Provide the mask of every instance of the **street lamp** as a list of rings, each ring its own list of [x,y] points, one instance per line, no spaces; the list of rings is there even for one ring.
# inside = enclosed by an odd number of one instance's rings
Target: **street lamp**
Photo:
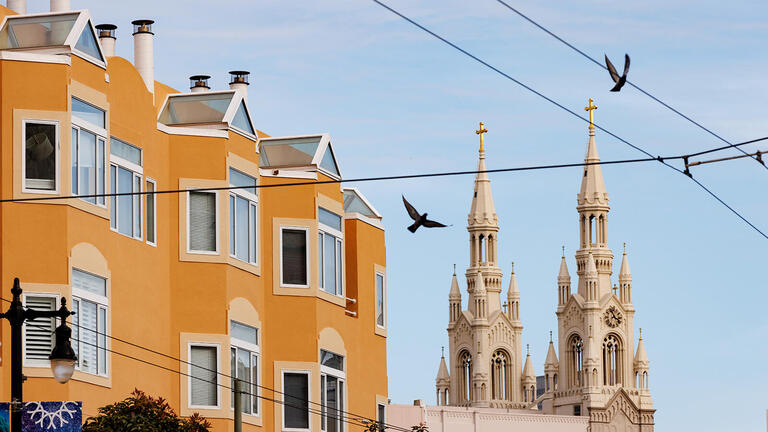
[[[71,330],[66,324],[66,318],[76,313],[68,310],[66,306],[66,298],[61,298],[61,307],[54,311],[39,311],[31,309],[24,309],[21,299],[22,290],[18,278],[14,278],[14,283],[11,292],[13,296],[9,309],[4,313],[0,313],[0,317],[8,320],[11,327],[11,397],[12,401],[11,418],[11,432],[21,432],[21,416],[23,400],[22,393],[22,384],[25,379],[22,367],[22,327],[25,321],[40,318],[50,318],[57,317],[61,319],[61,325],[56,328],[56,343],[49,358],[51,362],[51,368],[57,381],[61,383],[66,383],[72,375],[76,358],[70,342]]]

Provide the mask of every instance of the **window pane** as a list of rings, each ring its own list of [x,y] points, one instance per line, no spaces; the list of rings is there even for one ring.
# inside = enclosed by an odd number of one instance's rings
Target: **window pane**
[[[190,352],[191,373],[190,382],[191,405],[198,406],[218,406],[217,394],[216,375],[217,368],[216,347],[200,346],[192,346]]]
[[[376,274],[376,323],[380,326],[384,327],[384,277],[380,274]]]
[[[122,195],[117,197],[118,217],[118,232],[128,236],[133,236],[133,197],[130,195]],[[125,168],[118,167],[117,190],[118,193],[131,193],[133,188],[133,173]]]
[[[230,375],[231,379],[230,380],[231,394],[230,398],[231,404],[232,409],[234,410],[235,393],[234,394],[235,387],[235,383],[236,373],[237,367],[237,347],[231,347],[230,368]]]
[[[112,136],[110,146],[110,154],[114,155],[138,165],[142,166],[142,153],[141,149],[116,138]]]
[[[325,234],[324,237],[323,260],[324,264],[324,290],[334,295],[337,293],[336,284],[336,256],[335,252],[336,242],[336,238],[330,235]]]
[[[111,228],[116,229],[117,227],[117,200],[115,196],[110,196],[110,224]],[[117,169],[115,165],[110,165],[110,193],[116,193],[117,177]]]
[[[72,282],[73,288],[79,289],[102,296],[106,296],[106,279],[102,278],[98,276],[75,269],[72,269]]]
[[[216,217],[215,210],[216,197],[214,193],[200,192],[189,192],[189,249],[197,251],[216,251]]]
[[[249,246],[249,250],[250,262],[257,263],[257,245],[256,241],[258,230],[257,207],[252,202],[250,205],[250,219]]]
[[[96,134],[80,129],[79,154],[79,191],[80,195],[92,195],[95,193],[96,179],[96,169],[95,165],[96,159]],[[84,198],[87,202],[95,203],[95,198]]]
[[[253,128],[247,114],[247,110],[244,101],[239,105],[240,106],[236,112],[234,117],[232,121],[232,125],[244,131],[255,135]]]
[[[146,195],[146,216],[147,220],[146,235],[147,241],[151,243],[156,243],[155,234],[155,195],[150,193]],[[155,192],[155,184],[151,182],[146,183],[147,192]]]
[[[169,98],[158,119],[159,122],[168,125],[221,122],[231,102],[234,93],[219,93],[217,94],[191,94],[180,96],[174,96]]]
[[[105,141],[99,138],[97,143],[96,166],[96,174],[97,178],[96,187],[96,194],[104,194],[105,190]],[[105,205],[105,197],[101,196],[96,199],[99,205]]]
[[[80,317],[81,313],[80,308],[80,302],[77,298],[73,297],[72,300],[72,311],[76,313],[71,318],[73,324],[72,327],[73,334],[72,339],[72,346],[75,353],[77,357],[76,363],[76,367],[79,368],[81,364],[82,355],[79,350],[81,345],[79,344],[80,336],[82,333],[80,330]]]
[[[102,128],[105,128],[105,112],[102,110],[92,105],[74,97],[71,98],[72,111],[72,115],[80,119],[84,120]]]
[[[90,25],[86,25],[81,34],[79,38],[77,43],[75,44],[75,48],[92,57],[99,60],[103,60],[103,59],[99,51],[98,44],[95,37],[92,29]]]
[[[107,375],[106,337],[106,309],[102,307],[98,310],[99,314],[97,326],[98,333],[98,370],[100,374]]]
[[[258,331],[256,328],[234,321],[230,321],[230,336],[233,338],[253,344],[258,346]]]
[[[322,208],[318,208],[318,216],[319,222],[330,227],[340,231],[342,230],[341,223],[342,218],[338,215],[327,210]]]
[[[308,383],[308,375],[296,373],[285,373],[284,376],[283,388],[285,405],[284,406],[284,427],[291,428],[305,429],[309,428],[308,393],[309,388]]]
[[[327,417],[326,428],[326,432],[338,432],[338,387],[339,382],[337,378],[332,376],[326,376],[326,386],[325,390],[326,394],[326,413]]]
[[[252,385],[250,389],[251,394],[255,396],[252,399],[252,413],[257,416],[258,412],[258,363],[258,356],[254,354],[252,356],[252,368],[251,381]]]
[[[343,295],[343,271],[342,244],[341,240],[337,238],[336,241],[336,259],[337,277],[336,284],[337,288],[336,293],[339,295]]]
[[[307,255],[306,230],[283,229],[282,232],[282,259],[283,283],[299,285],[307,285]]]
[[[379,428],[380,430],[384,430],[384,425],[386,422],[386,409],[385,405],[379,404],[378,406],[377,419],[379,424]]]
[[[324,275],[323,256],[324,258],[323,247],[324,243],[323,241],[324,235],[321,231],[318,234],[318,263],[319,275],[318,277],[320,288],[324,289]]]
[[[248,391],[249,385],[245,383],[250,383],[251,356],[249,351],[238,349],[237,356],[237,378],[243,381],[242,387],[245,393],[241,394],[242,400],[242,412],[246,413],[250,413],[250,409],[251,405],[250,396]]]
[[[78,129],[72,128],[71,151],[72,169],[71,177],[72,194],[78,194],[78,135]]]
[[[233,186],[256,186],[256,179],[235,169],[231,168],[229,169],[230,176],[230,184]],[[256,194],[256,190],[252,188],[247,189],[239,189],[242,190]]]
[[[344,370],[344,357],[329,351],[321,350],[321,365],[333,368],[342,371]]]
[[[81,342],[81,347],[80,370],[93,374],[97,373],[98,356],[97,351],[97,315],[98,309],[97,304],[87,301],[81,299],[80,315],[80,329],[82,330],[80,338]]]
[[[236,197],[236,218],[235,225],[237,229],[236,236],[237,236],[235,244],[236,246],[236,257],[244,261],[248,261],[248,254],[249,242],[248,235],[249,231],[248,216],[249,201],[241,197]]]
[[[133,205],[133,236],[141,238],[141,195],[132,195]],[[134,175],[133,178],[133,192],[141,192],[141,180],[140,176]]]
[[[15,48],[23,48],[49,46],[59,46],[64,44],[79,14],[67,14],[65,15],[51,15],[39,17],[25,17],[9,19],[5,27],[0,34],[0,49]]]
[[[229,228],[230,236],[230,255],[235,255],[236,235],[235,205],[235,196],[230,194],[229,205],[229,215],[230,223]]]
[[[56,134],[56,126],[52,124],[25,123],[25,185],[27,189],[55,190],[56,158],[56,147],[57,143]]]

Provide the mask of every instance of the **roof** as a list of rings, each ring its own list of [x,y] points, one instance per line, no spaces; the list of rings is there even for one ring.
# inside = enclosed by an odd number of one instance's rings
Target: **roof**
[[[581,187],[578,197],[578,205],[590,204],[607,206],[609,200],[607,191],[604,182],[601,165],[593,163],[600,161],[595,141],[594,130],[590,128],[590,134],[585,158],[585,162],[594,164],[585,166]]]
[[[552,340],[550,340],[547,355],[545,361],[545,366],[556,365],[558,364],[557,354],[556,353]]]
[[[16,15],[9,15],[3,18],[0,30],[0,50],[29,51],[38,51],[45,48],[52,48],[61,47],[68,48],[74,54],[100,66],[106,69],[106,62],[101,47],[96,38],[96,33],[88,10],[51,13]],[[62,54],[66,52],[52,52],[46,50],[45,54]]]
[[[452,277],[451,287],[449,293],[449,297],[453,298],[457,298],[459,299],[461,298],[461,294],[458,283],[456,274],[454,273]]]
[[[194,93],[181,93],[168,95],[158,117],[158,122],[167,126],[186,126],[190,127],[208,125],[222,125],[253,137],[257,136],[246,104],[243,95],[235,90],[225,90]]]
[[[535,381],[535,376],[534,369],[532,363],[530,354],[529,353],[526,355],[526,359],[523,370],[523,377],[526,378],[533,378]]]
[[[630,278],[631,278],[631,274],[628,262],[628,259],[626,251],[623,254],[619,277],[623,279]]]
[[[565,257],[564,254],[561,260],[560,270],[558,276],[558,280],[561,281],[570,281],[570,277],[567,266]]]
[[[450,377],[445,360],[445,356],[441,356],[441,359],[438,372],[436,379],[436,381],[447,380],[451,379],[450,378]]]
[[[334,178],[342,178],[328,133],[318,135],[310,135],[286,137],[279,137],[263,138],[259,140],[260,168],[282,168],[313,167]]]
[[[358,213],[365,216],[373,218],[382,219],[381,215],[357,188],[342,188],[343,196],[343,206],[345,213]]]
[[[490,180],[486,172],[485,157],[484,151],[479,152],[479,159],[473,197],[470,212],[468,216],[468,225],[496,225],[498,221],[498,217],[496,213],[490,184]]]

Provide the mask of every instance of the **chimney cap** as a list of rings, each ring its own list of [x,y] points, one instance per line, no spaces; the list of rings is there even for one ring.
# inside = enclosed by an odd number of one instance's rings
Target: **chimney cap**
[[[230,71],[231,79],[230,84],[242,84],[249,85],[248,78],[251,72],[242,70],[236,70],[234,71]]]
[[[134,25],[134,30],[133,34],[143,33],[154,34],[151,27],[154,22],[153,20],[145,19],[140,19],[132,21],[133,27]]]
[[[208,80],[212,77],[209,75],[204,75],[193,75],[189,77],[190,81],[190,89],[200,88],[207,89],[211,89],[208,85]]]
[[[116,39],[115,31],[117,28],[117,26],[113,24],[99,24],[94,27],[98,30],[98,37],[101,38],[107,37],[111,38]]]

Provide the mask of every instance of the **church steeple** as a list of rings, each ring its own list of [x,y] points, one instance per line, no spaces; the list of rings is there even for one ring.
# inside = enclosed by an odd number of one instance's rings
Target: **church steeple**
[[[584,285],[584,279],[589,251],[593,253],[599,281],[598,285],[597,298],[609,293],[611,288],[610,279],[612,272],[613,255],[607,244],[607,220],[610,209],[609,198],[604,181],[595,139],[594,112],[597,108],[589,98],[589,105],[583,109],[590,112],[589,136],[580,191],[577,197],[577,210],[580,215],[580,247],[576,254],[578,266],[577,271],[580,278],[579,283],[579,292],[583,291]]]
[[[571,293],[571,280],[569,272],[567,266],[565,256],[565,246],[563,246],[563,252],[561,260],[560,268],[558,276],[558,311],[565,305],[569,298]]]
[[[520,293],[518,289],[516,278],[514,270],[514,263],[513,261],[509,285],[507,294],[508,314],[509,319],[514,322],[520,322]]]
[[[628,259],[626,251],[626,242],[625,244],[619,276],[619,293],[620,303],[628,305],[632,303],[631,297],[632,289],[632,278],[628,262]]]
[[[461,311],[461,293],[458,284],[456,273],[456,267],[454,263],[454,273],[453,273],[451,285],[449,293],[449,326],[453,326],[458,318]]]

